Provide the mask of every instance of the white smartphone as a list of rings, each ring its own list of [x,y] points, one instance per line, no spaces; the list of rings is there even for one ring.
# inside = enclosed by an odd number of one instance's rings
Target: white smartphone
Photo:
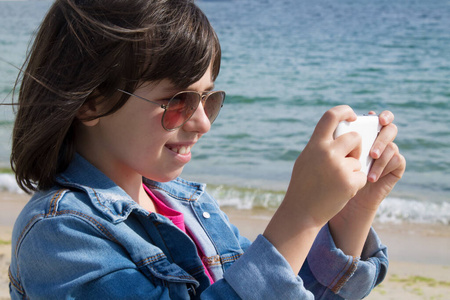
[[[374,160],[369,156],[370,150],[374,143],[381,129],[381,125],[379,123],[379,119],[377,115],[365,115],[363,116],[358,116],[357,120],[350,122],[344,121],[340,122],[334,134],[335,139],[341,135],[350,132],[356,132],[360,134],[362,138],[362,150],[360,160],[362,168],[361,169],[367,176]]]

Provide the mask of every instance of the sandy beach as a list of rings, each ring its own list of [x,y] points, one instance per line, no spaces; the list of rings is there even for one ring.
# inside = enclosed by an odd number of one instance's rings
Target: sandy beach
[[[384,282],[373,291],[366,299],[372,300],[383,299],[402,299],[406,300],[423,299],[450,299],[450,227],[441,225],[407,224],[373,224],[385,244],[389,246],[390,263],[388,275]],[[0,214],[0,299],[9,299],[8,270],[11,255],[10,249],[12,226],[20,210],[28,199],[28,195],[22,195],[0,192],[0,203],[1,207]],[[271,216],[267,211],[253,210],[249,211],[237,210],[225,207],[224,211],[228,214],[232,223],[236,225],[244,236],[253,239],[264,230]]]
[[[374,227],[380,236],[384,244],[388,245],[390,262],[387,278],[365,298],[370,300],[387,299],[405,300],[428,299],[450,299],[450,227],[442,225],[408,224],[374,224]],[[265,227],[272,216],[260,211],[240,211],[228,208],[224,208],[230,219],[240,230],[241,234],[253,240]]]

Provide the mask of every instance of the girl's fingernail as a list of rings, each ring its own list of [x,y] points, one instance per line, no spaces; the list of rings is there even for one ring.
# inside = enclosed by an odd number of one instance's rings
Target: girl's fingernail
[[[375,182],[376,180],[376,174],[372,173],[370,173],[368,177],[368,180],[371,182]]]
[[[380,150],[379,149],[375,149],[372,151],[375,156],[375,158],[379,158],[380,156]]]

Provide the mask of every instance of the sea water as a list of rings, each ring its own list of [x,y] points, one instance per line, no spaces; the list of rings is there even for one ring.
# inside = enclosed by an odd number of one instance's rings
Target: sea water
[[[274,210],[281,202],[291,174],[293,163],[307,143],[321,115],[335,105],[348,104],[359,114],[375,111],[391,110],[395,115],[399,131],[396,142],[408,162],[405,175],[382,205],[377,217],[379,221],[400,222],[450,223],[450,0],[417,1],[413,0],[238,0],[196,1],[207,15],[216,30],[222,45],[222,68],[215,87],[227,92],[225,105],[211,131],[192,149],[193,159],[182,174],[185,178],[203,181],[209,184],[209,190],[222,204],[244,209],[260,208]],[[18,71],[14,66],[21,67],[32,35],[52,1],[0,1],[0,99],[6,102],[11,101],[11,91]],[[0,107],[0,167],[8,167],[12,124],[14,117],[11,107]],[[1,175],[0,184],[4,189],[17,190],[10,175]]]

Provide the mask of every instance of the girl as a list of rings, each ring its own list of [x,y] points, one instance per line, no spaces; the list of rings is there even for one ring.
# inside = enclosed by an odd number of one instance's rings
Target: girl
[[[13,233],[12,258],[9,275],[11,299],[73,299],[343,299],[358,299],[367,295],[385,276],[388,264],[386,250],[371,227],[377,208],[404,173],[405,161],[393,142],[397,133],[391,112],[383,112],[379,117],[383,128],[370,154],[376,160],[368,177],[359,171],[360,137],[352,132],[333,140],[333,133],[340,120],[356,120],[356,114],[347,106],[334,107],[323,115],[305,149],[296,161],[285,198],[264,232],[253,243],[242,237],[201,184],[178,179],[185,164],[189,162],[195,144],[210,128],[224,102],[225,92],[214,90],[214,82],[219,72],[221,53],[218,40],[206,17],[191,0],[91,0],[56,0],[42,23],[25,65],[18,103],[19,107],[13,135],[11,163],[20,187],[35,194],[17,219]]]

